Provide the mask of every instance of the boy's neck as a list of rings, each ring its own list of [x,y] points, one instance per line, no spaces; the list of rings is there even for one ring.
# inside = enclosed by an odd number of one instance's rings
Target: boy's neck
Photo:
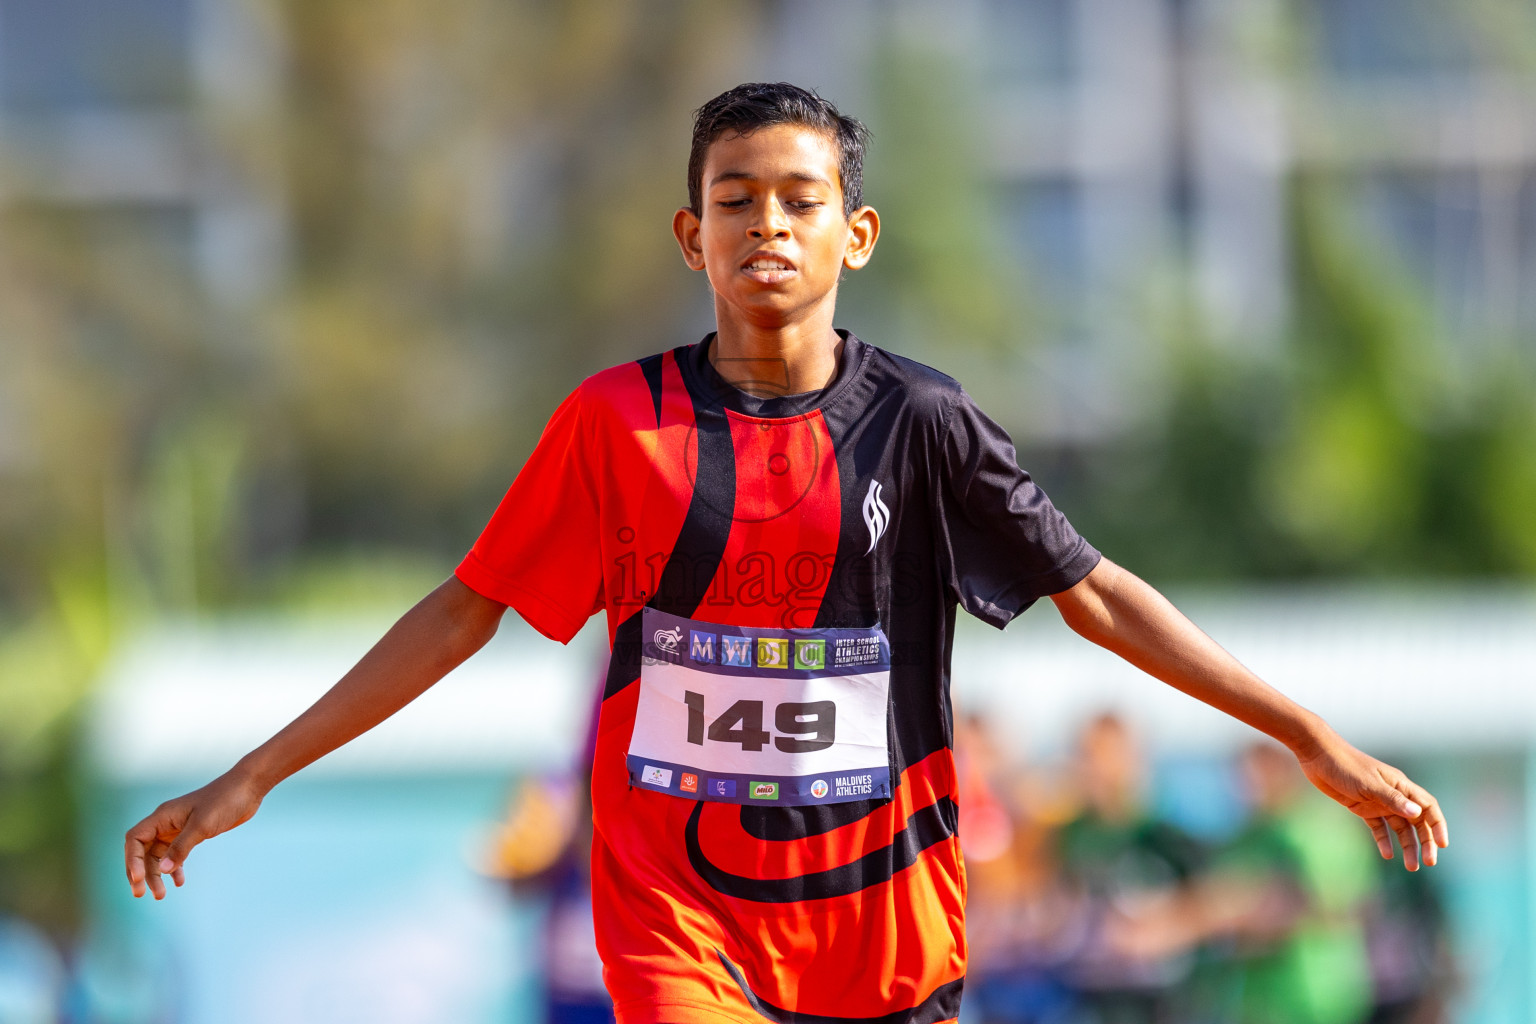
[[[717,335],[708,353],[711,364],[724,379],[739,389],[759,398],[772,398],[817,391],[827,386],[836,376],[843,348],[843,339],[832,329],[830,304],[825,313],[787,324],[760,325],[717,312]]]

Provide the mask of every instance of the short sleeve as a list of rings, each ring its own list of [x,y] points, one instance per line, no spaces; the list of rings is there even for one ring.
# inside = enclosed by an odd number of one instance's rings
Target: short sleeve
[[[602,604],[599,544],[599,505],[590,467],[594,454],[582,411],[580,387],[557,407],[535,448],[473,546],[456,570],[456,576],[474,591],[513,608],[539,632],[567,644]]]
[[[1101,557],[1077,532],[1020,465],[1009,434],[976,406],[969,395],[961,391],[947,418],[937,464],[937,531],[941,574],[961,608],[1000,629],[1039,598],[1064,591],[1084,578]]]

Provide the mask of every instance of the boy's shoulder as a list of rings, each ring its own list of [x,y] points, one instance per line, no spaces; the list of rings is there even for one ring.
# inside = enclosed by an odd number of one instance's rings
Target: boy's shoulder
[[[945,410],[965,393],[959,381],[940,370],[922,362],[867,343],[862,343],[870,350],[871,374],[880,376],[880,383],[891,388],[898,388],[910,394],[914,401],[933,403]]]
[[[851,402],[871,410],[883,407],[935,434],[943,434],[954,408],[969,399],[961,383],[947,374],[925,363],[849,336],[857,343],[856,354],[862,360],[856,385],[859,390]]]
[[[661,387],[669,369],[673,375],[677,373],[676,362],[665,358],[669,354],[680,355],[685,346],[610,366],[589,375],[578,384],[577,389],[588,402],[627,397],[632,392]]]

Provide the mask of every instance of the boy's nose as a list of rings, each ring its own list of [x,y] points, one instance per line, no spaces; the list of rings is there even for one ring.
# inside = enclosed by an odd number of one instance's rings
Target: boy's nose
[[[789,234],[789,220],[781,205],[773,200],[764,204],[762,217],[748,230],[754,238],[786,238]]]

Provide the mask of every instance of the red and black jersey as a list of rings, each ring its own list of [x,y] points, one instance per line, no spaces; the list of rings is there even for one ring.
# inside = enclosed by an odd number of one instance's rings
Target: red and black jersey
[[[955,831],[957,814],[948,684],[957,606],[1000,628],[1036,600],[1078,583],[1100,558],[1018,465],[1012,442],[953,379],[839,331],[844,340],[838,373],[821,392],[758,399],[725,382],[706,358],[713,338],[603,371],[585,380],[556,410],[534,452],[456,574],[472,589],[515,608],[540,632],[567,643],[595,611],[606,610],[612,651],[595,752],[593,881],[599,948],[621,1023],[730,1021],[935,1023],[956,1017],[965,968],[964,875]],[[745,628],[881,627],[889,641],[888,745],[893,788],[890,798],[796,807],[700,802],[637,786],[625,761],[635,720],[644,609]]]

